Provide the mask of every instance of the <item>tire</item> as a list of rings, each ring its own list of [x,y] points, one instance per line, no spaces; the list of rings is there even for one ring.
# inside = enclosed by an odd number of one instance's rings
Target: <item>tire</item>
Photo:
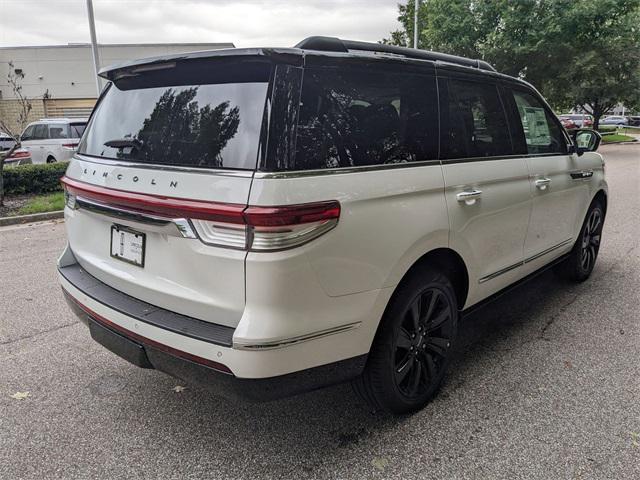
[[[605,218],[604,210],[600,201],[594,201],[591,205],[584,221],[577,240],[567,259],[554,268],[554,272],[564,279],[575,282],[582,282],[589,278],[595,265],[601,242],[602,230]]]
[[[374,411],[383,411],[398,414],[413,412],[425,406],[438,391],[450,362],[452,349],[457,332],[458,308],[453,286],[448,278],[437,270],[422,267],[406,278],[394,294],[385,312],[371,349],[363,374],[354,381],[355,390]]]
[[[56,161],[56,160],[53,156],[49,156],[46,160],[47,165],[48,164],[57,162]]]

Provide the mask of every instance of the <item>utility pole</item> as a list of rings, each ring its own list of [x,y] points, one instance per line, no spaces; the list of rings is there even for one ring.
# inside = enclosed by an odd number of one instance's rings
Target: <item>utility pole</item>
[[[420,0],[413,0],[415,1],[414,12],[414,40],[413,45],[414,49],[418,49],[418,14],[420,2]]]
[[[100,66],[99,54],[98,49],[96,35],[95,24],[92,0],[86,0],[91,40],[93,60],[95,73],[95,77],[97,90],[97,95],[99,96],[102,88],[100,78],[98,77],[98,73]]]

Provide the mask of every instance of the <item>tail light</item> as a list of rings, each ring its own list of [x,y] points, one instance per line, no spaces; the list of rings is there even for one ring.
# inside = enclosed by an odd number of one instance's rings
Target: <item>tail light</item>
[[[66,149],[75,151],[75,150],[79,144],[77,143],[65,143],[67,144],[62,144],[62,147]]]
[[[73,180],[65,176],[61,180],[64,186],[68,205],[73,208],[77,197],[156,216],[175,219],[188,219],[194,227],[201,241],[209,245],[252,251],[275,251],[297,247],[314,239],[333,229],[337,225],[340,214],[340,205],[338,201],[331,201],[282,206],[249,206],[151,195],[105,188]]]
[[[10,160],[30,157],[30,152],[28,151],[22,150],[15,150],[8,158],[7,156],[7,160],[12,159]]]

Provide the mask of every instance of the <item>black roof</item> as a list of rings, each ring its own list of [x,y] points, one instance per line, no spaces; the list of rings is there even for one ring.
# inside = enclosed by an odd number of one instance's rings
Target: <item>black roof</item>
[[[157,68],[163,64],[196,59],[242,57],[257,57],[270,58],[282,62],[303,65],[305,55],[323,55],[376,56],[380,58],[394,58],[398,59],[430,61],[439,64],[460,66],[488,72],[497,72],[494,68],[485,61],[450,55],[442,53],[396,46],[341,39],[331,37],[313,36],[302,41],[292,48],[237,48],[210,50],[159,56],[124,62],[101,69],[98,75],[111,81],[121,73],[127,72],[136,73]]]

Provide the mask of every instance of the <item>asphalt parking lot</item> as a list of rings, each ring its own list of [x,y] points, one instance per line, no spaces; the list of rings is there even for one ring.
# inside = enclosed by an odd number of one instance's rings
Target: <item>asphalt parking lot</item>
[[[548,272],[463,321],[456,360],[440,395],[424,410],[410,417],[375,416],[362,407],[347,384],[273,403],[255,405],[232,403],[157,372],[137,369],[91,341],[88,330],[68,311],[56,279],[55,260],[65,243],[63,222],[0,228],[0,478],[377,478],[632,479],[640,476],[640,145],[603,146],[611,195],[599,260],[591,280],[579,285],[564,284]],[[29,391],[29,398],[15,399],[12,394]]]

